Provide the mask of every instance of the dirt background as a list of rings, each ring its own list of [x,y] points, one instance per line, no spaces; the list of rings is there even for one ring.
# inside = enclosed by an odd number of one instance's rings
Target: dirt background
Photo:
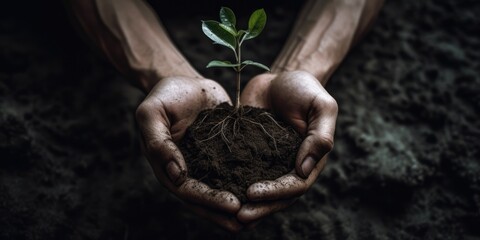
[[[71,26],[61,4],[56,1],[21,1],[0,7],[0,239],[225,239],[229,238],[246,239],[480,239],[480,119],[480,70],[479,2],[472,0],[428,1],[387,1],[372,31],[349,55],[328,85],[328,90],[338,101],[340,108],[334,149],[327,167],[315,185],[295,205],[264,220],[256,229],[233,236],[212,224],[194,215],[158,184],[141,153],[134,112],[144,95],[130,86],[109,64],[100,58],[80,39]],[[246,55],[258,61],[270,64],[281,47],[301,4],[284,1],[239,1],[232,4],[213,0],[206,6],[187,5],[193,10],[186,12],[185,7],[165,8],[156,0],[155,5],[176,42],[189,59],[205,76],[217,79],[231,91],[232,79],[225,71],[213,69],[205,70],[204,65],[214,56],[219,58],[226,53],[212,46],[200,31],[200,19],[215,18],[220,5],[225,4],[244,15],[259,6],[265,6],[269,17],[265,34],[248,44]],[[251,68],[243,80],[259,72]],[[178,5],[185,6],[185,0],[177,0]],[[171,13],[182,13],[174,18]]]

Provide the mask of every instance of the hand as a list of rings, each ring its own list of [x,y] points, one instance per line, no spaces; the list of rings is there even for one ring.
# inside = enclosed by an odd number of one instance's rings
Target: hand
[[[180,151],[175,143],[182,139],[188,126],[192,124],[200,111],[208,108],[212,108],[222,102],[231,102],[227,94],[221,86],[212,80],[196,78],[178,77],[170,77],[161,80],[155,85],[146,98],[137,109],[136,116],[143,138],[145,154],[158,180],[170,191],[188,204],[197,213],[215,222],[221,226],[231,231],[240,231],[241,225],[236,219],[235,215],[241,207],[240,201],[230,192],[215,190],[196,180],[188,177],[186,164]]]
[[[242,206],[237,215],[238,220],[245,224],[255,223],[260,219],[274,212],[287,207],[293,203],[295,199],[305,193],[313,184],[324,167],[326,162],[326,155],[333,147],[333,139],[338,108],[336,102],[323,87],[317,78],[305,71],[296,71],[277,74],[262,74],[252,79],[245,88],[241,97],[242,104],[274,110],[275,115],[287,122],[304,138],[296,157],[295,170],[275,180],[254,183],[247,189],[247,196],[250,202]]]

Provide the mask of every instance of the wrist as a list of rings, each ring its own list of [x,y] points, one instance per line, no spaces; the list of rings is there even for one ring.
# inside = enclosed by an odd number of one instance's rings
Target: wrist
[[[378,10],[371,10],[372,6],[377,6],[379,1],[338,1],[334,0],[328,1],[320,1],[310,0],[304,8],[294,30],[289,38],[285,47],[271,69],[277,71],[286,71],[301,70],[306,71],[314,75],[324,85],[346,55],[354,42],[356,36],[365,31],[365,26],[368,20],[372,18]]]
[[[271,69],[272,73],[276,75],[277,76],[287,73],[297,71],[305,72],[310,74],[314,76],[319,81],[322,86],[325,86],[336,67],[329,67],[327,66],[332,66],[327,64],[321,65],[322,60],[319,60],[319,64],[320,66],[309,67],[305,65],[300,65],[293,67],[295,65],[280,66],[276,66]]]
[[[177,62],[168,62],[164,63],[157,68],[153,69],[145,69],[136,71],[135,77],[137,84],[143,92],[147,93],[160,81],[165,78],[178,76],[190,78],[202,78],[201,74],[200,74],[185,60]]]

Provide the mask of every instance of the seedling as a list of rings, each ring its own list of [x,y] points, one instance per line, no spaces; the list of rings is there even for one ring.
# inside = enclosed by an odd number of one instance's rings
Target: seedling
[[[181,145],[191,176],[215,188],[223,189],[234,193],[242,203],[248,201],[246,194],[248,186],[254,182],[262,180],[276,179],[286,173],[295,159],[296,151],[300,145],[300,138],[294,130],[283,122],[277,122],[274,115],[266,109],[240,105],[240,74],[244,67],[252,65],[269,71],[269,68],[262,64],[249,60],[242,60],[241,49],[243,43],[247,40],[257,37],[265,27],[266,19],[265,11],[261,9],[254,11],[249,18],[247,30],[237,30],[235,15],[231,9],[222,6],[220,10],[220,22],[210,20],[201,22],[203,31],[215,44],[222,45],[232,50],[235,56],[235,62],[216,60],[209,63],[206,67],[223,67],[232,68],[236,73],[236,95],[235,108],[227,103],[223,103],[211,109],[207,109],[199,113],[197,118],[185,133],[185,142]]]
[[[258,116],[253,116],[247,115],[251,109],[244,110],[240,103],[240,88],[241,72],[245,66],[251,65],[270,71],[268,67],[260,63],[249,60],[242,60],[241,49],[243,43],[258,36],[264,28],[266,23],[266,14],[263,9],[259,9],[253,12],[249,18],[247,30],[237,30],[236,25],[236,19],[235,15],[231,9],[223,6],[220,10],[220,22],[212,20],[202,21],[202,29],[206,36],[210,38],[215,44],[219,44],[231,49],[234,53],[236,62],[218,60],[214,60],[208,63],[207,68],[214,67],[223,67],[232,68],[236,73],[236,98],[234,110],[226,117],[219,121],[205,124],[209,130],[208,138],[199,140],[201,142],[207,142],[219,136],[221,137],[231,153],[230,145],[234,144],[236,137],[243,139],[244,137],[240,131],[245,125],[253,126],[264,133],[267,138],[270,138],[274,146],[277,151],[277,140],[266,129],[262,124],[256,121],[255,117],[265,117],[283,131],[287,130],[279,125],[272,114],[268,112],[264,112]],[[199,121],[197,126],[201,126],[210,115],[208,113]],[[232,134],[225,134],[228,132]]]
[[[250,17],[248,23],[248,30],[237,30],[236,25],[236,18],[234,13],[229,7],[222,7],[220,10],[220,22],[212,20],[202,21],[202,29],[206,36],[210,38],[215,44],[219,44],[229,48],[234,52],[236,63],[233,63],[229,61],[215,60],[208,63],[207,68],[214,67],[222,67],[233,68],[236,72],[236,93],[235,110],[237,111],[240,107],[240,86],[241,72],[245,66],[250,65],[255,66],[270,71],[268,67],[260,63],[249,60],[242,60],[241,56],[241,47],[244,41],[255,38],[261,33],[265,26],[266,22],[266,14],[263,9],[259,9],[253,12]]]

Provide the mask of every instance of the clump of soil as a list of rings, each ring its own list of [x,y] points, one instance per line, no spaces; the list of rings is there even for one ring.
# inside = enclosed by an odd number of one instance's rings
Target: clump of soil
[[[297,152],[302,140],[297,132],[287,124],[273,118],[272,114],[264,109],[244,106],[237,112],[226,102],[213,109],[202,111],[192,125],[188,129],[180,147],[186,161],[190,177],[200,180],[215,189],[220,189],[229,191],[236,195],[242,203],[247,201],[246,192],[248,186],[258,181],[275,179],[287,173],[293,169]]]

